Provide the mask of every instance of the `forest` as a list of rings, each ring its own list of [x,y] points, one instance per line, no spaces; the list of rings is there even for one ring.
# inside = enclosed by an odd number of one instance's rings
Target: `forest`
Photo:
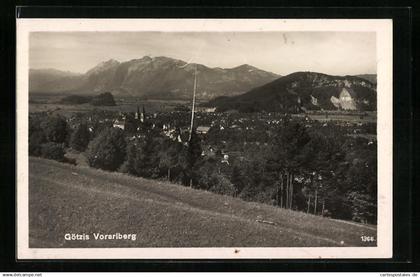
[[[257,125],[239,130],[232,128],[221,129],[212,127],[206,135],[198,134],[194,128],[186,139],[179,140],[166,136],[162,130],[162,124],[141,124],[136,128],[130,127],[132,120],[127,120],[127,129],[116,128],[97,119],[88,120],[88,115],[82,115],[76,124],[63,116],[44,113],[32,113],[29,119],[29,154],[68,163],[77,163],[72,158],[68,158],[66,154],[69,150],[76,151],[85,157],[90,167],[111,171],[117,171],[145,178],[165,180],[169,182],[239,198],[249,201],[257,202],[317,215],[365,223],[376,224],[377,210],[377,142],[358,136],[350,136],[343,131],[343,125],[331,123],[327,126],[314,121],[309,126],[304,119],[294,118],[286,114],[280,118],[278,123],[267,128]],[[175,128],[175,132],[181,132],[179,128]],[[373,132],[369,126],[366,131]]]

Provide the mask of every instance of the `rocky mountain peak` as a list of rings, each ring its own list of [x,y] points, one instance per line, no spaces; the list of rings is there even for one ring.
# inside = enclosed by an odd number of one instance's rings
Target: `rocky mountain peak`
[[[99,63],[98,65],[86,72],[87,75],[95,74],[108,70],[111,68],[118,67],[116,66],[120,65],[120,62],[114,59],[109,59],[109,60]]]

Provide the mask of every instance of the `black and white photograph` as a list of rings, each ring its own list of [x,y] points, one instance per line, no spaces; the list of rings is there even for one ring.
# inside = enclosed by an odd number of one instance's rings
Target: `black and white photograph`
[[[128,19],[124,20],[52,19],[19,19],[17,23],[18,227],[18,255],[22,258],[287,258],[384,258],[392,257],[392,22],[385,20],[248,20]]]

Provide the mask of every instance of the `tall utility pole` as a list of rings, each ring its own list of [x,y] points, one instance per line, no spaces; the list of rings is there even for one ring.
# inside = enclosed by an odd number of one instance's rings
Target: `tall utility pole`
[[[190,133],[189,137],[189,141],[191,140],[192,132],[194,124],[194,120],[195,106],[196,97],[197,79],[197,64],[195,64],[194,79],[193,99],[192,105],[191,120]]]

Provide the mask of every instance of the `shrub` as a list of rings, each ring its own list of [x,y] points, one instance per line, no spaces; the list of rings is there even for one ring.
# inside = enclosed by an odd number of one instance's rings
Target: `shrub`
[[[75,158],[71,158],[65,157],[64,158],[63,162],[66,163],[73,165],[77,165],[77,160]]]
[[[49,143],[42,144],[41,149],[41,155],[43,158],[50,159],[58,161],[64,161],[65,158],[64,157],[65,152],[63,144],[56,143],[52,142],[47,142]]]
[[[213,192],[224,195],[235,196],[236,194],[236,190],[234,186],[229,180],[229,179],[222,175],[213,175],[212,177],[212,181],[213,185],[210,187],[210,191]]]
[[[125,159],[126,153],[126,143],[122,129],[112,127],[104,130],[93,140],[89,143],[87,153],[88,164],[92,167],[106,170],[113,171],[119,168]]]

